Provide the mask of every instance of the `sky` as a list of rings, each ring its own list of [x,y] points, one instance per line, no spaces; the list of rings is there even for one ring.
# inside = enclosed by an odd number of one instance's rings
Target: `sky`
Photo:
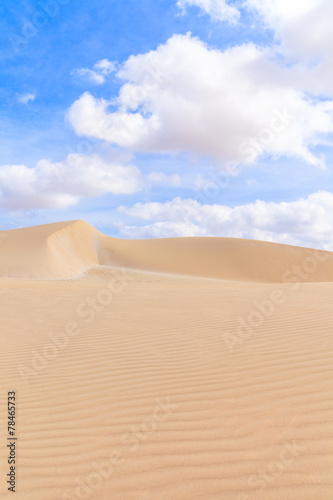
[[[331,28],[333,5],[332,0],[139,0],[92,2],[84,0],[2,0],[0,7],[0,231],[59,221],[83,219],[110,236],[133,239],[190,236],[215,236],[247,238],[333,250],[333,32]]]

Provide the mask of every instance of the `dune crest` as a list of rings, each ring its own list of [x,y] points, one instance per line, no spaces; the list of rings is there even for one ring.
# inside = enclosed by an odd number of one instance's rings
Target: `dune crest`
[[[80,277],[90,269],[99,266],[118,266],[138,270],[237,281],[276,283],[292,281],[298,279],[304,282],[333,282],[333,253],[272,243],[242,239],[205,237],[156,239],[152,240],[124,240],[108,237],[83,221],[69,221],[1,232],[0,251],[0,278],[50,279],[64,279]]]

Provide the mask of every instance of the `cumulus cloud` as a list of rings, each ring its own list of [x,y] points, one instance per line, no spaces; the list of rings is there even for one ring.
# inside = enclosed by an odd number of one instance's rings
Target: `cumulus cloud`
[[[273,30],[278,41],[282,43],[284,49],[289,53],[309,59],[310,58],[322,57],[326,55],[332,56],[333,42],[333,31],[331,27],[331,21],[333,14],[333,4],[331,0],[246,0],[246,5],[260,14],[267,26]]]
[[[203,204],[193,199],[185,199],[177,198],[165,203],[138,203],[131,207],[119,207],[119,212],[140,220],[150,222],[142,226],[123,226],[119,229],[124,237],[137,238],[189,236],[217,236],[246,238],[327,249],[333,250],[333,193],[325,191],[319,191],[297,201],[276,203],[257,200],[256,202],[231,208],[223,205],[213,205]]]
[[[198,7],[205,13],[209,14],[213,20],[222,21],[226,21],[234,25],[238,20],[240,16],[238,9],[228,4],[226,0],[178,0],[177,5],[184,13],[187,6],[194,6]]]
[[[331,27],[331,20],[333,16],[333,4],[331,0],[295,0],[291,2],[287,0],[246,0],[246,5],[255,12],[269,29],[273,30],[277,44],[275,48],[286,59],[295,63],[293,72],[296,84],[301,82],[304,90],[320,96],[333,96],[333,31]]]
[[[116,66],[114,62],[112,62],[107,59],[104,59],[99,61],[94,65],[93,69],[83,68],[73,70],[71,74],[90,81],[91,82],[99,85],[104,84],[106,79],[110,74],[116,70]]]
[[[168,153],[187,152],[212,156],[223,162],[234,161],[244,164],[252,164],[262,155],[297,157],[318,166],[323,166],[322,160],[313,154],[311,147],[321,143],[322,136],[333,131],[332,111],[333,105],[331,100],[323,101],[310,96],[301,88],[302,78],[294,74],[292,68],[283,67],[271,48],[259,48],[252,44],[238,46],[222,51],[210,48],[200,40],[190,36],[175,35],[163,45],[148,53],[130,57],[116,74],[124,83],[115,102],[96,98],[86,91],[68,110],[68,118],[78,136],[90,136],[137,151]]]
[[[144,185],[145,181],[139,169],[134,166],[124,166],[120,164],[114,164],[103,159],[97,155],[85,156],[72,154],[67,157],[65,161],[56,163],[46,160],[40,160],[34,168],[29,168],[24,165],[5,165],[0,167],[0,207],[9,209],[64,208],[76,204],[82,197],[97,197],[107,193],[120,194],[131,194],[141,190]]]
[[[36,95],[32,93],[25,93],[27,94],[18,95],[17,99],[19,103],[26,104],[27,104],[34,101],[36,97]]]
[[[154,172],[145,175],[134,165],[124,165],[114,159],[110,161],[96,154],[88,156],[77,154],[70,154],[64,161],[56,163],[44,159],[39,161],[33,169],[23,165],[6,165],[0,166],[0,208],[19,209],[32,209],[45,208],[62,209],[76,204],[82,198],[89,198],[102,196],[108,194],[133,194],[145,189],[161,186],[181,187],[181,180],[179,174],[167,174],[159,172]]]

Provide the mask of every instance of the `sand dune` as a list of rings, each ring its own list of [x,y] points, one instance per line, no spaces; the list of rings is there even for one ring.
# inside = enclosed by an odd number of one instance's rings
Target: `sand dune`
[[[7,441],[6,415],[7,391],[16,390],[17,397],[18,472],[15,500],[331,500],[333,488],[333,441],[332,428],[333,406],[332,339],[333,323],[332,300],[333,287],[332,254],[268,243],[218,238],[198,238],[137,241],[124,241],[106,237],[83,221],[9,231],[0,240],[1,387],[0,412],[1,443]],[[14,498],[4,482],[7,472],[7,449],[3,444],[0,448],[0,500]]]
[[[44,279],[58,278],[62,279],[80,276],[90,268],[99,265],[117,266],[148,271],[230,280],[261,282],[277,282],[287,281],[292,278],[285,270],[290,270],[294,276],[293,266],[306,266],[298,271],[301,280],[307,282],[322,282],[333,281],[333,253],[257,241],[228,238],[178,238],[128,241],[107,237],[83,221],[72,221],[9,231],[1,241],[0,277]]]

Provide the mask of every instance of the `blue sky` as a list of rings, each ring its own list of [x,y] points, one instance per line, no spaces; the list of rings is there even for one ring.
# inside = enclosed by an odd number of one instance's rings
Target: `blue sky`
[[[180,236],[226,236],[247,237],[322,248],[332,245],[332,184],[333,80],[331,72],[333,37],[326,21],[332,8],[328,0],[289,3],[284,0],[247,0],[243,3],[222,0],[126,1],[92,2],[72,0],[19,1],[14,4],[6,0],[0,6],[0,125],[0,230],[63,220],[84,219],[109,235],[130,238]],[[250,139],[257,141],[251,158],[248,143]],[[237,164],[237,175],[229,175],[231,164]],[[290,119],[276,118],[276,112],[286,114]],[[224,175],[228,180],[226,185],[220,183]]]

